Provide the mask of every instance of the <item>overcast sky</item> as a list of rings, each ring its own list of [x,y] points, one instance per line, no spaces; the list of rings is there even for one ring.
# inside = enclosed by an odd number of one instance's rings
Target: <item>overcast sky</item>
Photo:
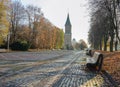
[[[36,6],[41,7],[41,8],[43,12],[45,17],[51,21],[54,25],[60,28],[65,29],[65,27],[64,27],[67,17],[68,11],[69,13],[70,19],[72,26],[72,38],[75,38],[78,42],[78,40],[83,39],[87,42],[88,35],[89,25],[89,18],[90,20],[89,16],[87,0],[21,0],[23,4],[27,5],[28,4],[32,4]]]

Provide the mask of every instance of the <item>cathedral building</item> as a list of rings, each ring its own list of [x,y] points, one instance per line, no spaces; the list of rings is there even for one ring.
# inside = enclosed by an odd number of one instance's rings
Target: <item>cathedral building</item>
[[[72,26],[70,20],[69,15],[68,13],[67,18],[65,25],[65,29],[64,42],[64,48],[69,50],[70,48],[71,50],[72,44],[71,40],[72,36],[72,32],[71,34],[72,31],[71,28]]]

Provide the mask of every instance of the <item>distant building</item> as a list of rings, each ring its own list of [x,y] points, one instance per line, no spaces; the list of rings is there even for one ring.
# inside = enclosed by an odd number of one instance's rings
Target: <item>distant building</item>
[[[75,38],[73,38],[72,42],[72,46],[74,50],[76,50],[76,46],[77,42]]]
[[[72,26],[70,20],[69,15],[68,13],[67,18],[65,25],[65,29],[64,42],[64,48],[67,49],[71,49],[72,45],[71,40],[72,36],[71,29]]]

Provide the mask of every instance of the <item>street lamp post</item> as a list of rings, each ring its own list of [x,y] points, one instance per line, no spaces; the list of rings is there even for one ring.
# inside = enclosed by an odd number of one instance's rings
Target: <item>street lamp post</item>
[[[8,40],[7,47],[8,53],[9,51],[10,40],[10,31],[7,36],[7,42]]]

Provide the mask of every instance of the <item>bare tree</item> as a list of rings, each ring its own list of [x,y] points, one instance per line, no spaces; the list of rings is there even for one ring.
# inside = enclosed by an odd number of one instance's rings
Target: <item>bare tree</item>
[[[25,12],[24,7],[20,1],[18,0],[16,0],[12,2],[10,12],[10,22],[11,26],[10,31],[12,33],[11,38],[11,42],[13,42],[17,40],[17,32],[20,26],[20,24],[21,26],[25,17]]]
[[[96,20],[95,18],[99,19],[97,20],[100,21],[100,19],[105,20],[101,22],[99,22],[101,23],[97,25],[100,25],[101,24],[100,29],[104,29],[104,33],[103,31],[104,35],[103,35],[104,37],[104,45],[105,43],[104,48],[105,51],[106,49],[106,42],[108,39],[108,34],[111,39],[110,42],[110,51],[113,51],[113,44],[115,43],[115,50],[117,50],[117,43],[118,39],[120,41],[119,37],[118,28],[118,23],[117,14],[117,10],[116,10],[119,5],[119,1],[117,0],[90,0],[90,5],[92,10],[91,14],[94,15],[92,16],[95,20],[92,20],[92,23],[95,24],[96,24],[97,21]],[[97,13],[97,15],[100,14],[102,13],[101,17],[100,15],[99,17],[101,18],[98,18],[98,16],[95,16]],[[114,38],[116,38],[116,43],[114,40]],[[98,27],[99,26],[95,27],[98,28]]]
[[[40,23],[40,19],[41,19],[41,17],[43,16],[43,14],[41,10],[41,8],[36,7],[32,5],[27,6],[27,8],[26,8],[26,13],[27,13],[27,20],[28,20],[29,29],[32,31],[30,32],[30,40],[29,40],[29,43],[32,43],[33,42],[33,40],[37,40],[35,39],[38,33],[37,32],[38,32],[38,28]],[[35,42],[37,42],[35,41]]]

